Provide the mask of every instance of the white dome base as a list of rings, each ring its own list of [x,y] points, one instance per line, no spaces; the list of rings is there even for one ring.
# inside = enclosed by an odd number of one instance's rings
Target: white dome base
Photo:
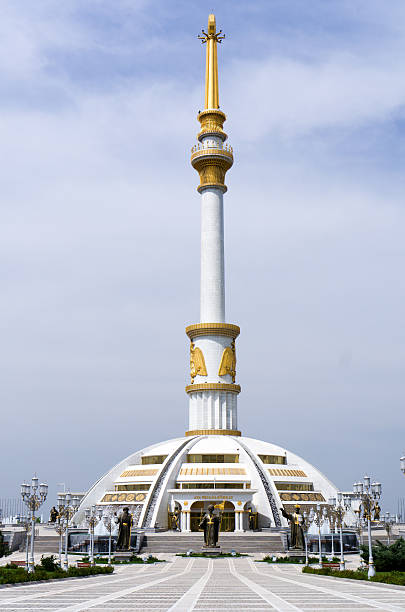
[[[83,522],[85,509],[94,505],[105,510],[119,511],[127,505],[133,516],[134,528],[142,529],[171,528],[170,513],[177,509],[180,513],[180,530],[186,532],[196,530],[199,518],[210,503],[221,504],[225,514],[225,529],[240,532],[249,529],[249,514],[254,513],[257,528],[280,528],[288,524],[281,514],[280,507],[290,512],[295,504],[300,505],[302,511],[318,504],[327,504],[329,498],[337,496],[337,489],[320,471],[298,456],[274,444],[249,438],[224,435],[207,435],[177,438],[150,446],[124,459],[96,482],[84,497],[73,521],[79,525]]]

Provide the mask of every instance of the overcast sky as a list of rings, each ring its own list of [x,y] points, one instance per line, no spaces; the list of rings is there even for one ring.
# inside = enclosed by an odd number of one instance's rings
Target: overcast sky
[[[277,443],[307,458],[343,490],[367,473],[383,483],[383,510],[395,511],[397,498],[405,495],[405,482],[399,470],[399,458],[404,449],[405,343],[404,145],[405,125],[405,5],[403,1],[357,0],[267,0],[207,2],[203,0],[2,0],[0,7],[0,85],[1,279],[0,317],[1,497],[18,497],[20,483],[35,472],[50,485],[51,502],[61,481],[74,490],[86,490],[92,482],[125,456],[149,444],[182,435],[187,428],[189,356],[185,325],[199,321],[199,202],[197,174],[188,160],[199,126],[195,116],[203,104],[205,50],[196,37],[212,9],[227,37],[219,50],[221,107],[229,116],[225,126],[236,160],[226,179],[229,189],[225,197],[227,321],[242,326],[238,342],[239,424],[244,435]]]

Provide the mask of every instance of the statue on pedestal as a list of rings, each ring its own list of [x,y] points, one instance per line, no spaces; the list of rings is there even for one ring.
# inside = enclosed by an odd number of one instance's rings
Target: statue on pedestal
[[[172,514],[171,517],[172,524],[170,525],[172,526],[172,530],[179,531],[180,531],[180,511],[177,507]]]
[[[51,523],[55,523],[57,521],[59,514],[59,513],[55,506],[53,506],[50,511],[50,521]]]
[[[124,507],[122,512],[116,520],[118,524],[118,529],[117,550],[129,550],[130,548],[131,531],[132,521],[132,516],[129,512],[129,507]]]
[[[286,512],[284,508],[279,508],[282,514],[290,523],[290,544],[288,548],[298,550],[303,550],[305,546],[304,541],[304,536],[302,526],[303,518],[300,512],[300,506],[296,504],[295,508],[295,512],[292,514]]]
[[[200,529],[204,529],[204,537],[205,547],[213,548],[217,547],[217,545],[219,534],[220,517],[214,514],[214,505],[208,505],[208,513],[206,513],[199,525]]]

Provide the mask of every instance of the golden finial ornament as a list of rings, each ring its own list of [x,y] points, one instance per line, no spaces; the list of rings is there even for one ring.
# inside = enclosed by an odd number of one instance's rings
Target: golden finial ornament
[[[206,69],[205,92],[205,109],[219,109],[218,78],[217,44],[217,43],[221,43],[225,36],[222,32],[222,30],[216,31],[216,24],[215,15],[210,14],[208,18],[208,33],[202,30],[202,35],[197,36],[202,42],[202,44],[207,44],[206,55]]]
[[[215,15],[209,14],[207,32],[202,29],[202,34],[197,37],[206,45],[205,97],[204,111],[199,112],[198,117],[201,127],[198,137],[200,143],[192,148],[191,162],[193,167],[198,171],[200,178],[199,192],[208,187],[215,187],[224,192],[228,189],[225,184],[225,175],[233,163],[233,148],[224,144],[227,138],[226,134],[223,130],[223,124],[226,119],[226,115],[219,107],[217,46],[225,37],[221,30],[217,31],[216,26]],[[213,136],[213,142],[204,145],[204,138]]]

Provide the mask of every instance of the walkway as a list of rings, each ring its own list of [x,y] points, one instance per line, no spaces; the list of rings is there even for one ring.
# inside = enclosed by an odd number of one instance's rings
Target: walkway
[[[301,568],[290,566],[279,566],[256,563],[250,558],[209,559],[172,557],[171,561],[163,564],[119,567],[113,575],[0,588],[0,612],[25,610],[32,612],[79,612],[83,611],[102,612],[146,611],[151,612],[176,612],[253,611],[257,612],[276,610],[282,612],[363,611],[405,611],[405,587],[396,587],[301,574]]]

